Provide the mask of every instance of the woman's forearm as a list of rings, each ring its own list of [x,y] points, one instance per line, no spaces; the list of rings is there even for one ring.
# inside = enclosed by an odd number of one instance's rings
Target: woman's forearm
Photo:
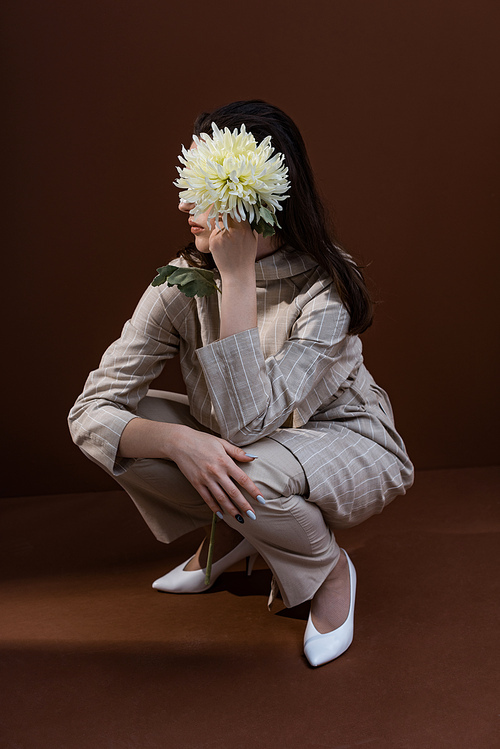
[[[219,338],[222,339],[257,326],[257,312],[255,266],[244,274],[238,276],[233,274],[228,277],[222,277],[222,293],[220,307],[220,331]]]
[[[170,459],[173,452],[173,447],[180,442],[182,430],[188,429],[184,425],[158,422],[140,418],[134,418],[127,424],[122,433],[117,454],[124,458],[157,458]]]
[[[258,248],[258,236],[251,228],[247,221],[236,222],[229,219],[229,229],[221,231],[214,228],[210,237],[210,249],[221,277],[220,327],[219,338],[222,339],[253,328],[257,326],[256,277],[256,270],[255,265]]]

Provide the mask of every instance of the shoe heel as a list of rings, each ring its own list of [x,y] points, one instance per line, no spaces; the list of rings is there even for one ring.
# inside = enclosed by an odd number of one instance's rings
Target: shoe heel
[[[255,561],[258,557],[258,553],[246,557],[246,570],[247,576],[251,576],[253,568]]]

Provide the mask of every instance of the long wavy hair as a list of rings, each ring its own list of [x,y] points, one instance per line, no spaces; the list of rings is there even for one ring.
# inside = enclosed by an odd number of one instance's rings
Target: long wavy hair
[[[350,315],[349,333],[353,335],[361,333],[371,325],[373,314],[373,305],[361,269],[345,251],[335,237],[334,230],[327,222],[325,210],[316,188],[312,170],[302,136],[292,119],[280,109],[261,100],[247,100],[234,102],[198,116],[194,124],[194,133],[198,136],[202,133],[212,134],[212,121],[221,129],[227,127],[231,130],[245,124],[247,131],[251,132],[258,143],[270,134],[275,151],[284,154],[290,183],[289,198],[283,202],[283,210],[278,213],[278,219],[282,229],[277,228],[275,237],[278,247],[287,246],[298,252],[312,256],[334,281],[342,301]],[[190,265],[206,268],[215,268],[215,262],[209,253],[200,253],[192,242],[177,254],[184,257]]]

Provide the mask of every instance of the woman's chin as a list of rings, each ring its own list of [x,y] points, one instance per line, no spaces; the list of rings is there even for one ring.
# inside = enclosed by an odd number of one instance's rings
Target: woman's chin
[[[205,239],[200,237],[195,237],[195,246],[197,250],[205,254],[209,254],[210,253],[209,244],[208,240]]]

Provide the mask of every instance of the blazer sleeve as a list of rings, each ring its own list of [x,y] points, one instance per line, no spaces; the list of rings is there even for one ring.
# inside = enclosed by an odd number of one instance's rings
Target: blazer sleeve
[[[288,339],[277,354],[264,358],[257,328],[241,332],[205,346],[197,351],[223,438],[242,446],[273,433],[294,413],[294,426],[303,426],[313,414],[333,399],[361,360],[359,339],[348,336],[349,315],[341,303],[335,286],[331,283],[306,302],[292,328]]]
[[[141,399],[146,395],[150,382],[158,376],[163,368],[166,360],[177,354],[179,347],[178,326],[185,316],[185,306],[174,289],[170,289],[171,304],[166,304],[158,288],[148,287],[131,318],[124,326],[120,337],[105,352],[97,369],[91,372],[87,379],[84,389],[69,413],[68,422],[73,440],[88,457],[113,475],[119,475],[127,469],[132,459],[118,458],[117,452],[122,431],[131,419],[136,418],[134,412]]]

